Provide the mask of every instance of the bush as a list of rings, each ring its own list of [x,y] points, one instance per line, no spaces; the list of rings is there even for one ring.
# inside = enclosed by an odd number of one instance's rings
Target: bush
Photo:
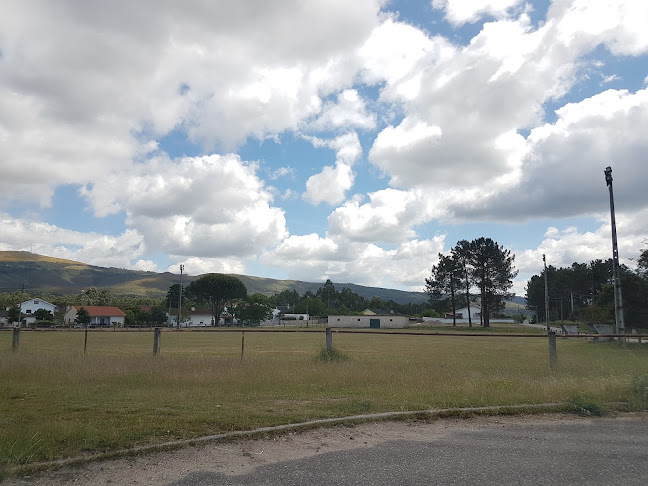
[[[45,328],[54,327],[56,326],[55,322],[47,320],[48,321],[42,320],[44,321],[36,321],[30,324],[31,329],[32,328]]]
[[[342,353],[336,348],[330,348],[323,347],[317,355],[316,359],[320,361],[343,361],[348,359],[348,357]]]
[[[648,405],[648,375],[643,375],[645,376],[635,377],[632,381],[630,391],[631,399]]]
[[[581,394],[576,394],[568,399],[568,411],[584,416],[601,416],[606,413],[605,409],[590,399]]]

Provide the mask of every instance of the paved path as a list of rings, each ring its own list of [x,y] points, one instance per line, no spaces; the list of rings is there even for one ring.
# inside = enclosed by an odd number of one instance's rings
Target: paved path
[[[339,426],[262,438],[203,444],[178,450],[92,463],[77,468],[65,467],[58,471],[10,481],[11,485],[161,485],[170,486],[259,485],[303,486],[318,485],[525,485],[648,485],[648,414],[627,414],[614,418],[582,418],[569,415],[549,414],[535,416],[479,417],[468,419],[443,419],[427,422],[387,422],[369,423],[351,427]]]
[[[471,429],[460,428],[440,437],[421,437],[417,440],[387,441],[372,447],[339,452],[332,452],[312,457],[266,465],[243,475],[233,477],[218,473],[195,471],[171,485],[176,486],[239,485],[375,485],[616,485],[647,485],[648,478],[648,420],[609,419],[564,423],[491,424]]]

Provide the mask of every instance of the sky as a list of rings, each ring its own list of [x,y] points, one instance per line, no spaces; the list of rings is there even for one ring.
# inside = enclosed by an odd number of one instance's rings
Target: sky
[[[648,3],[644,0],[330,0],[152,1],[2,0],[0,8],[0,250],[21,250],[103,266],[178,273],[182,263],[186,275],[218,272],[317,282],[326,281],[420,291],[440,253],[447,253],[459,240],[489,237],[513,253],[518,274],[513,289],[520,296],[529,277],[542,271],[542,254],[555,267],[612,256],[609,194],[603,169],[612,166],[620,260],[629,266],[648,242]]]

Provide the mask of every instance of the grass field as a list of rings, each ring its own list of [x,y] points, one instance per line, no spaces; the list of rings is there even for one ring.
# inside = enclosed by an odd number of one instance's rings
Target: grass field
[[[83,354],[84,332],[21,332],[19,350],[11,352],[11,332],[0,332],[0,466],[5,470],[21,464],[171,440],[313,419],[374,412],[454,407],[541,403],[582,399],[598,403],[628,399],[633,378],[648,375],[648,346],[630,345],[624,350],[613,343],[596,344],[572,340],[558,340],[558,368],[553,372],[549,369],[547,339],[538,338],[484,337],[357,334],[334,334],[334,346],[349,359],[328,363],[315,359],[324,344],[324,332],[277,333],[245,332],[245,359],[241,360],[241,333],[229,332],[162,332],[161,354],[152,356],[153,332],[89,332],[87,355]]]

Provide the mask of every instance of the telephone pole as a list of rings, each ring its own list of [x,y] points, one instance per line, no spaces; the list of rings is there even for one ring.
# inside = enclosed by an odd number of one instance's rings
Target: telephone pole
[[[611,221],[612,242],[613,252],[613,274],[614,292],[615,314],[616,334],[625,334],[625,327],[623,313],[623,305],[620,279],[618,249],[616,228],[612,176],[612,169],[609,165],[604,171],[606,183],[609,190]],[[625,338],[619,336],[618,340],[620,345],[625,344]]]

